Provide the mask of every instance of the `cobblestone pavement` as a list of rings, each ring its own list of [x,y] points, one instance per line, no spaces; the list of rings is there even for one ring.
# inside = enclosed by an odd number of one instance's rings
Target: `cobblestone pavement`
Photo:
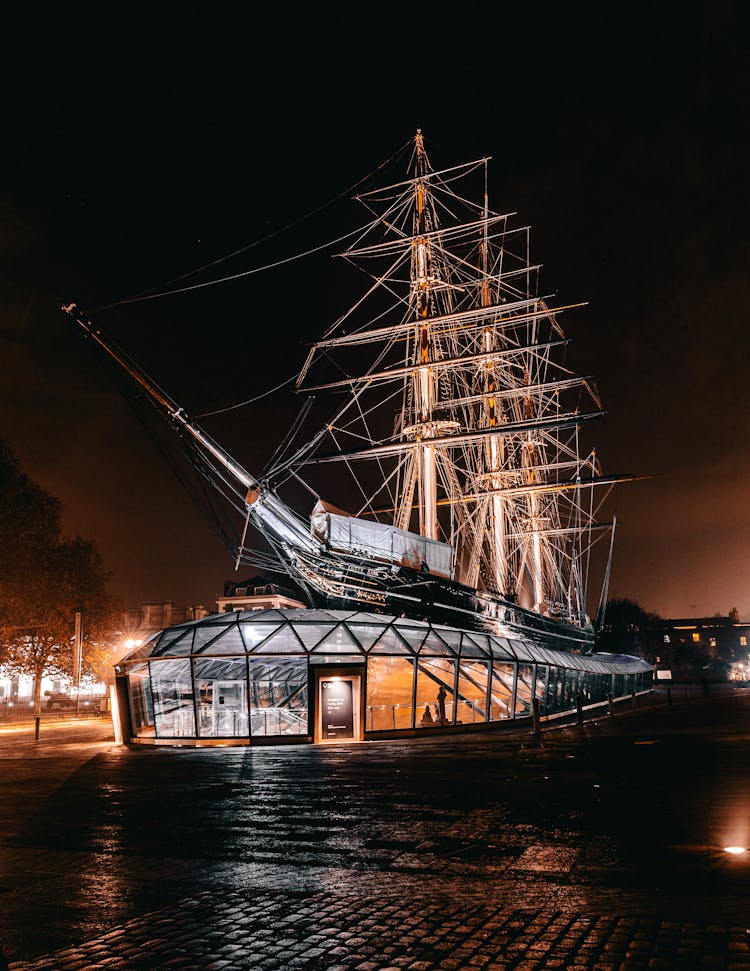
[[[542,736],[495,734],[296,748],[137,750],[115,745],[102,722],[45,729],[39,743],[22,734],[0,736],[0,941],[11,971],[102,969],[301,969],[335,971],[506,969],[713,969],[750,970],[750,861],[721,852],[728,842],[750,847],[750,693],[740,690],[624,712],[587,726],[546,730]]]

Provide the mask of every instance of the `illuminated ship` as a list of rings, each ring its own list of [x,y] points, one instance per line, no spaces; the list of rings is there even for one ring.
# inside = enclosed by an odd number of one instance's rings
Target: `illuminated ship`
[[[250,524],[265,538],[278,570],[288,574],[311,605],[335,609],[359,609],[513,636],[521,634],[562,649],[589,652],[596,632],[589,616],[587,567],[594,544],[603,541],[610,554],[615,521],[599,522],[597,497],[628,476],[602,474],[595,451],[582,445],[586,425],[604,414],[592,379],[572,373],[562,361],[567,341],[558,319],[564,310],[539,292],[539,266],[530,262],[529,227],[512,225],[512,216],[489,209],[487,157],[439,171],[432,169],[420,131],[413,141],[406,179],[357,196],[370,217],[341,256],[365,272],[366,292],[312,346],[295,382],[300,396],[336,395],[338,406],[302,444],[291,444],[263,478],[255,477],[225,451],[73,304],[64,308],[91,339],[134,380],[189,445],[200,468],[245,519],[234,550],[237,565],[256,563],[257,552],[245,545]],[[317,502],[306,519],[283,500],[279,482],[304,479]],[[329,502],[314,478],[332,468],[348,512]],[[609,556],[598,598],[598,613],[605,602]],[[464,195],[464,183],[480,186],[478,202]]]

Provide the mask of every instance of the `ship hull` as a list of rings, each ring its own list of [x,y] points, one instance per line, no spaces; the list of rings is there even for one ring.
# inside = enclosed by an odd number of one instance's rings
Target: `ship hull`
[[[551,649],[587,653],[595,649],[593,628],[583,628],[525,609],[515,602],[492,592],[480,592],[454,581],[404,567],[395,568],[363,560],[301,554],[293,557],[291,566],[316,606],[336,610],[366,610],[420,621],[505,636],[522,636]]]

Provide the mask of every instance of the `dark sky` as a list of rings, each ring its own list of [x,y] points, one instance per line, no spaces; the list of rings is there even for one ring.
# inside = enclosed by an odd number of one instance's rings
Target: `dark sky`
[[[744,4],[719,1],[693,4],[529,4],[511,14],[500,4],[450,9],[394,7],[286,9],[241,20],[218,8],[172,18],[19,24],[4,65],[6,93],[0,156],[0,361],[0,432],[10,440],[29,474],[64,502],[66,531],[95,541],[114,575],[113,587],[131,606],[148,599],[213,605],[234,568],[229,555],[184,492],[92,352],[58,307],[75,300],[193,415],[228,406],[272,388],[300,368],[305,348],[350,301],[352,281],[328,250],[221,286],[94,311],[152,288],[172,289],[176,277],[245,249],[184,283],[237,273],[326,244],[362,221],[361,211],[346,198],[327,205],[394,154],[421,126],[433,164],[443,166],[490,154],[491,205],[532,226],[533,256],[543,264],[543,289],[562,303],[589,302],[561,321],[573,343],[569,359],[581,373],[594,373],[608,414],[596,433],[604,470],[658,475],[617,489],[618,530],[610,594],[636,599],[646,608],[671,617],[738,610],[750,618],[750,406],[748,392],[749,149],[748,18]],[[258,471],[283,433],[294,402],[285,394],[202,424],[251,471]],[[298,226],[243,249],[322,207]]]

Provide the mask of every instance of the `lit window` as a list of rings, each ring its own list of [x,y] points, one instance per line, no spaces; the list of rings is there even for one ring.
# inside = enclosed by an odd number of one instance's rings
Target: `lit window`
[[[694,643],[699,643],[700,641],[700,633],[695,631],[692,635],[692,639]]]
[[[740,646],[746,647],[747,645],[747,638],[745,635],[741,635],[740,638]]]

